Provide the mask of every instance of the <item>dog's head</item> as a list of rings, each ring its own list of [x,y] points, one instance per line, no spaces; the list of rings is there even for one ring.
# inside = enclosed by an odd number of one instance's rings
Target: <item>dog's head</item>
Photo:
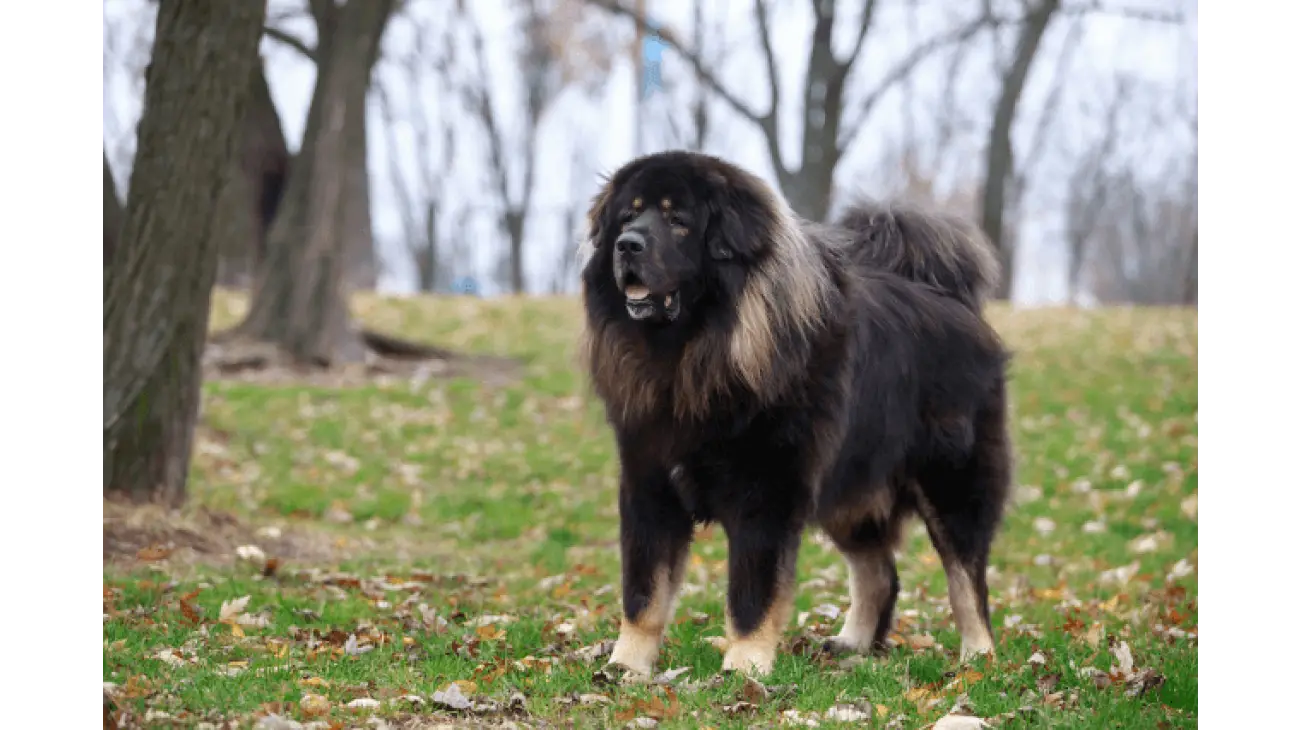
[[[652,327],[678,326],[700,318],[709,305],[733,303],[745,286],[745,272],[766,256],[781,205],[761,179],[717,158],[688,152],[665,152],[636,159],[615,172],[589,209],[589,243],[594,250],[582,273],[588,297],[633,321]]]

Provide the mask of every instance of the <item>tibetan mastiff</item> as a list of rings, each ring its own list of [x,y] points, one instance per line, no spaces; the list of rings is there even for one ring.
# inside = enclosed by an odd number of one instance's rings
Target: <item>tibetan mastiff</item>
[[[999,273],[993,251],[976,229],[962,220],[903,206],[859,202],[833,226],[798,218],[781,197],[756,176],[714,156],[670,151],[636,159],[615,172],[592,202],[582,275],[585,365],[614,432],[621,465],[619,499],[624,617],[610,662],[638,674],[651,674],[683,575],[695,524],[721,523],[729,543],[724,670],[768,674],[792,611],[797,552],[804,528],[811,523],[826,531],[847,561],[851,606],[827,650],[865,651],[884,647],[899,586],[893,555],[907,517],[918,514],[942,560],[963,655],[993,651],[985,568],[1007,496],[1012,465],[1004,393],[1008,353],[980,310]]]

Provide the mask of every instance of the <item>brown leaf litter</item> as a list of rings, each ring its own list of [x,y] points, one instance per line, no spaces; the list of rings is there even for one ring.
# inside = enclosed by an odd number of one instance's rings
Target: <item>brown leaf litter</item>
[[[331,538],[315,531],[285,529],[261,530],[230,513],[204,507],[176,510],[153,504],[137,505],[106,498],[103,502],[103,562],[107,565],[129,566],[157,562],[227,565],[246,558],[248,550],[240,551],[241,546],[256,545],[267,558],[261,568],[273,572],[281,561],[327,562],[335,558],[336,548]]]

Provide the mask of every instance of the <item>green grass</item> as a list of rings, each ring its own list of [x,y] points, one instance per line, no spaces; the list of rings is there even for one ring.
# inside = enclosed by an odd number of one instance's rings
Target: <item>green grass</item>
[[[838,661],[799,652],[812,639],[839,630],[825,608],[847,609],[846,573],[834,549],[816,532],[806,533],[799,566],[798,627],[792,623],[764,700],[738,677],[720,676],[721,654],[707,639],[721,635],[726,545],[718,530],[703,533],[694,548],[687,588],[657,668],[688,668],[667,686],[606,685],[580,651],[616,637],[618,607],[616,464],[609,431],[572,360],[580,313],[574,300],[361,299],[355,308],[367,322],[464,350],[513,356],[525,363],[521,381],[501,388],[464,378],[334,389],[233,382],[205,383],[205,406],[186,515],[228,513],[238,518],[237,539],[207,554],[129,555],[105,563],[104,675],[129,723],[193,725],[201,721],[251,726],[266,712],[360,728],[373,713],[395,724],[444,721],[613,728],[637,717],[656,717],[663,727],[739,728],[813,718],[823,727],[843,726],[825,715],[835,705],[874,714],[870,727],[922,727],[944,716],[959,699],[975,714],[1009,727],[1194,727],[1197,721],[1197,321],[1195,311],[1126,309],[1090,312],[994,310],[991,315],[1013,350],[1013,417],[1018,458],[1017,495],[995,547],[990,582],[999,656],[963,666],[939,562],[919,527],[910,533],[900,560],[899,646],[886,658]],[[241,543],[260,544],[280,565],[270,578],[229,554]],[[455,681],[479,707],[461,713],[439,707],[431,697]],[[222,603],[246,596],[251,623],[237,631],[220,620]],[[1132,693],[1115,670],[1126,652],[1154,686]],[[226,325],[241,313],[242,300],[219,293],[213,323]],[[379,701],[377,709],[347,707],[360,697]],[[283,540],[254,531],[278,527]]]

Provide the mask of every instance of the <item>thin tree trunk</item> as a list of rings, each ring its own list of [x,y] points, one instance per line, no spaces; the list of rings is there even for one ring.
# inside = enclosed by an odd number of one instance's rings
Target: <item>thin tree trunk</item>
[[[982,196],[981,227],[998,250],[1003,272],[994,298],[1009,300],[1014,277],[1014,248],[1004,234],[1004,216],[1007,205],[1006,192],[1014,167],[1011,132],[1020,99],[1034,59],[1047,28],[1061,4],[1060,0],[1041,0],[1028,14],[1021,28],[1012,61],[1003,78],[986,149],[985,179]]]
[[[526,290],[523,255],[524,231],[525,215],[523,211],[516,210],[505,213],[505,222],[509,243],[509,274],[511,291],[515,294],[524,294]]]
[[[104,491],[136,499],[175,503],[183,500],[200,398],[200,369],[220,237],[224,234],[224,202],[236,151],[265,12],[265,3],[213,3],[196,0],[171,0],[160,4],[156,24],[152,66],[148,74],[136,162],[133,169],[121,245],[106,276],[104,318]]]
[[[415,251],[419,291],[426,293],[432,293],[436,290],[438,274],[439,253],[438,238],[439,233],[437,222],[439,210],[437,201],[429,200],[426,204],[424,219],[424,239],[420,248]]]
[[[358,166],[349,163],[348,144],[356,139],[356,132],[348,127],[357,117],[347,109],[365,106],[371,70],[386,23],[393,9],[393,0],[352,0],[343,6],[319,5],[327,17],[318,18],[320,43],[317,50],[317,78],[301,147],[296,157],[282,204],[268,237],[267,256],[259,270],[248,316],[238,329],[246,336],[278,344],[299,362],[326,365],[360,361],[365,355],[365,344],[350,322],[345,268],[348,262],[348,194],[359,187],[352,178]]]

